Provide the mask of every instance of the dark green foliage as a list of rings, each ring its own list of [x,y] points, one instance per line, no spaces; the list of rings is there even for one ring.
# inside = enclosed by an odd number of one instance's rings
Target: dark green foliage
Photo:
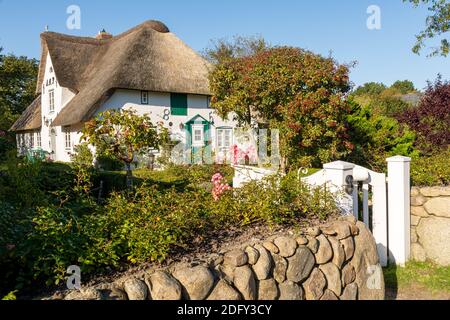
[[[385,159],[390,156],[399,155],[417,157],[419,153],[414,147],[414,143],[417,135],[405,125],[399,123],[396,119],[386,116],[374,114],[370,107],[363,107],[353,103],[353,112],[348,118],[349,127],[351,128],[350,134],[355,147],[353,151],[347,159],[352,162],[362,165],[366,165],[377,170],[384,170],[386,165]]]
[[[123,169],[124,165],[122,161],[118,160],[113,157],[104,155],[99,155],[96,159],[96,165],[98,169],[106,171],[118,171]]]

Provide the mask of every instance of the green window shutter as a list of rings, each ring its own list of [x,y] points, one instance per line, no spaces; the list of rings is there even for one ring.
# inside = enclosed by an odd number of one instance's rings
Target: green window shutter
[[[187,96],[186,94],[180,94],[172,93],[171,96],[171,115],[178,116],[186,116],[188,115]]]

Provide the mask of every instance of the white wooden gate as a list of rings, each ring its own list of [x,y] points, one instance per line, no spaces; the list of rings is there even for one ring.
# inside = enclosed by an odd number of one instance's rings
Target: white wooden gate
[[[344,214],[352,214],[359,220],[363,221],[371,230],[376,242],[381,265],[386,266],[390,262],[402,265],[409,259],[410,245],[410,193],[409,168],[411,158],[397,156],[388,159],[388,176],[351,163],[340,161],[325,164],[322,170],[301,180],[311,185],[326,185],[333,192],[337,193],[337,201]]]
[[[387,159],[388,174],[379,173],[351,163],[340,161],[325,164],[322,169],[314,174],[300,179],[305,183],[314,186],[326,186],[329,191],[335,193],[337,203],[344,214],[353,214],[357,219],[362,221],[369,227],[375,239],[381,266],[387,266],[389,262],[404,265],[409,258],[410,252],[410,158],[400,156],[396,156]],[[259,168],[243,166],[235,166],[234,187],[239,187],[248,181],[261,179],[277,172]]]

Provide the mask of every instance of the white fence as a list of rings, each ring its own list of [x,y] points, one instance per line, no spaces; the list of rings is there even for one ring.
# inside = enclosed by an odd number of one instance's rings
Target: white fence
[[[381,265],[386,266],[389,262],[403,265],[409,259],[410,249],[410,158],[400,156],[396,156],[387,159],[388,174],[378,173],[368,169],[351,163],[340,161],[324,164],[323,169],[312,175],[301,179],[312,186],[326,186],[331,191],[336,193],[338,203],[344,214],[352,214],[359,220],[363,221],[371,230],[376,242]],[[236,166],[235,187],[239,187],[244,183],[250,180],[257,180],[274,173],[273,171],[243,166]]]

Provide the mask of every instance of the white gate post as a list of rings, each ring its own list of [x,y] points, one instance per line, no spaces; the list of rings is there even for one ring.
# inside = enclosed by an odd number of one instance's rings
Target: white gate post
[[[403,265],[409,260],[410,252],[410,164],[411,158],[400,156],[397,156],[386,159],[388,166],[388,235],[389,257],[389,261],[398,265]]]
[[[347,176],[352,176],[355,165],[354,164],[342,161],[336,161],[330,163],[324,164],[323,167],[326,177],[326,181],[329,182],[328,187],[331,192],[339,194],[338,199],[341,208],[345,213],[349,214],[355,212],[355,204],[357,209],[357,201],[356,203],[352,200],[351,196],[345,193],[346,180]]]

